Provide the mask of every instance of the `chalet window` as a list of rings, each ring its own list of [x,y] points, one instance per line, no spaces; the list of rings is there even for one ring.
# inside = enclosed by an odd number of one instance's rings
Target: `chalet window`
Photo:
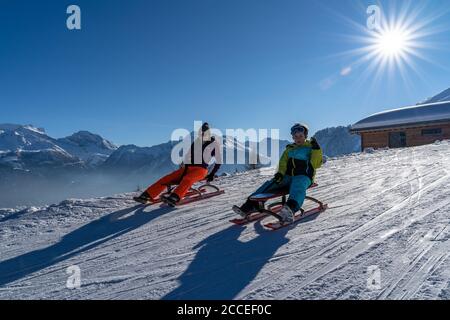
[[[442,128],[434,128],[430,129],[423,129],[421,133],[423,137],[424,136],[438,136],[442,135]]]
[[[405,147],[407,146],[406,141],[406,133],[404,132],[390,132],[389,135],[389,147],[392,148],[400,148]]]

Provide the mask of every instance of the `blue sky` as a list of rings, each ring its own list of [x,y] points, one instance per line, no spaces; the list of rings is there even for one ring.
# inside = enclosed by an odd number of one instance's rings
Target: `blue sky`
[[[118,144],[134,144],[146,146],[168,141],[172,130],[179,128],[191,129],[195,120],[206,120],[218,128],[280,128],[282,138],[288,138],[291,124],[300,121],[308,123],[313,131],[330,126],[351,124],[377,111],[414,104],[450,87],[450,16],[448,0],[412,1],[371,1],[229,0],[102,0],[40,1],[0,0],[0,123],[32,124],[46,129],[51,136],[62,137],[79,130],[87,130],[100,134]],[[422,58],[411,57],[414,67],[405,68],[403,75],[396,69],[381,72],[377,77],[367,61],[355,64],[359,56],[343,53],[365,46],[360,40],[368,35],[363,31],[367,20],[366,8],[372,4],[379,4],[388,16],[409,7],[414,25],[426,21],[426,30],[420,40],[426,43],[417,50]],[[71,3],[80,6],[82,14],[82,30],[71,31],[66,28],[66,9]]]

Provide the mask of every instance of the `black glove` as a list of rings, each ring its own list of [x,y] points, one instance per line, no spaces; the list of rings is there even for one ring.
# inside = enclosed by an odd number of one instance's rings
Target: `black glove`
[[[310,140],[311,145],[313,150],[319,150],[320,148],[320,147],[316,139],[317,138],[312,137]]]
[[[283,181],[284,175],[279,172],[277,172],[274,177],[273,179],[275,183],[279,184]]]
[[[215,176],[214,174],[208,174],[205,179],[206,179],[207,182],[212,182],[214,180]]]

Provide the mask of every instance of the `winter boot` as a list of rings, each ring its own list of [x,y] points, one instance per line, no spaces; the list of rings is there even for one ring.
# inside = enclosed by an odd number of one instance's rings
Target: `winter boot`
[[[140,196],[136,197],[133,197],[133,200],[140,203],[145,204],[147,204],[153,202],[152,198],[149,196],[147,192],[143,192]]]
[[[288,224],[294,222],[294,214],[292,210],[288,205],[284,205],[280,212],[278,214],[281,218],[281,223],[286,224]]]
[[[248,200],[240,207],[239,207],[235,205],[232,208],[233,211],[237,214],[244,218],[246,218],[252,213],[256,211],[255,207],[254,202]]]
[[[161,200],[165,203],[172,207],[175,207],[180,200],[179,196],[177,194],[173,193],[169,194],[165,194],[161,196]]]

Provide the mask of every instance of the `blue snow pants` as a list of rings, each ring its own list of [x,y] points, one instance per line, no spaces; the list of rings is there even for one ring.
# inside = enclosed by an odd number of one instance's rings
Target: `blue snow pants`
[[[298,211],[302,206],[306,196],[307,189],[311,186],[312,182],[310,178],[304,175],[292,176],[285,175],[281,183],[277,184],[273,179],[268,181],[255,191],[250,197],[258,194],[271,193],[281,191],[285,191],[289,192],[289,197],[288,202],[293,203],[295,208],[292,208],[294,212]]]

